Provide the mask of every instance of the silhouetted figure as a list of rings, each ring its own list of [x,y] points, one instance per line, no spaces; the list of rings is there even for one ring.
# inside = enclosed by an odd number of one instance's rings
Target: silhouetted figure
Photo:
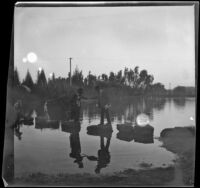
[[[48,119],[46,120],[50,120],[50,117],[48,112],[47,101],[45,101],[44,106],[44,116]]]
[[[106,117],[108,125],[111,125],[111,122],[109,113],[109,109],[111,105],[110,106],[108,94],[104,91],[102,87],[98,86],[95,87],[95,88],[98,93],[98,107],[100,108],[101,112],[101,119],[100,124],[103,125],[104,123],[104,115],[106,115]]]
[[[22,136],[22,132],[20,132],[20,124],[18,123],[16,123],[14,128],[15,134],[20,141],[22,139],[21,134]]]
[[[21,119],[22,118],[23,118],[22,102],[23,101],[19,100],[14,104],[14,108],[17,114],[17,116],[16,123],[19,124]]]
[[[109,150],[110,142],[112,134],[110,134],[108,138],[107,136],[107,141],[105,146],[104,143],[104,137],[102,136],[100,136],[100,145],[101,149],[99,150],[98,151],[98,160],[97,165],[95,171],[95,173],[99,174],[102,168],[108,167],[107,166],[110,162],[110,158],[111,158]]]
[[[75,94],[73,96],[70,102],[71,106],[71,119],[75,121],[75,122],[79,121],[80,115],[81,105],[81,101],[83,90],[82,88],[79,88]]]
[[[69,155],[70,157],[75,159],[75,161],[74,162],[78,164],[79,168],[83,168],[83,164],[82,159],[83,161],[83,156],[81,154],[81,146],[80,142],[79,131],[73,131],[70,135],[70,141],[71,153]]]

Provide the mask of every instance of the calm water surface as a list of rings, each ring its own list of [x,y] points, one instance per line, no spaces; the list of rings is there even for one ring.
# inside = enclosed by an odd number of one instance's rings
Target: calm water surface
[[[21,139],[15,136],[14,145],[15,150],[14,154],[15,158],[15,176],[22,176],[28,173],[41,172],[52,174],[59,173],[90,173],[95,174],[97,171],[101,174],[117,172],[122,171],[128,168],[138,169],[143,168],[140,163],[147,163],[152,166],[149,168],[164,167],[174,164],[173,160],[177,157],[172,153],[161,147],[162,143],[157,138],[162,130],[169,127],[195,125],[195,98],[177,99],[166,99],[162,98],[152,99],[131,98],[127,99],[118,99],[112,101],[111,114],[113,131],[110,139],[110,143],[107,143],[108,138],[104,138],[104,144],[102,141],[100,136],[87,135],[87,126],[100,124],[100,116],[99,111],[94,102],[86,103],[83,102],[82,107],[82,112],[81,127],[80,131],[73,135],[62,130],[61,120],[57,127],[52,128],[36,127],[35,124],[31,125],[22,125],[19,130],[22,132]],[[116,127],[118,123],[132,122],[135,126],[137,116],[142,113],[148,114],[150,125],[154,127],[154,143],[148,143],[136,142],[133,140],[127,141],[118,139],[117,136],[118,131]],[[78,152],[84,155],[96,157],[100,156],[102,160],[99,163],[84,156],[81,166],[78,158],[73,158],[72,152]],[[102,143],[106,146],[106,142],[108,145],[108,152],[106,153],[101,150]]]

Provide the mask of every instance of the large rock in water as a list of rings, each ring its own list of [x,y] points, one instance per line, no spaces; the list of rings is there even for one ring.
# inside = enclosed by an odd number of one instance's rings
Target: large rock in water
[[[88,135],[99,136],[109,137],[112,133],[113,132],[112,127],[113,126],[109,125],[105,124],[107,125],[92,125],[87,127],[87,133]]]
[[[162,130],[160,134],[160,138],[161,136],[162,138],[167,136],[169,133],[170,132],[174,129],[172,128],[167,128],[163,130]]]
[[[190,126],[186,127],[181,127],[167,128],[162,130],[160,134],[161,139],[162,138],[165,138],[171,136],[172,134],[177,135],[180,137],[189,136],[195,136],[195,127],[193,126]]]
[[[80,132],[81,128],[81,127],[79,122],[69,121],[65,121],[61,123],[61,128],[63,132],[72,133],[76,133]]]
[[[123,124],[117,124],[117,130],[121,131],[119,132],[129,133],[133,133],[134,128],[132,124],[133,123],[127,123]]]
[[[135,142],[144,143],[154,143],[153,134],[154,136],[154,129],[153,127],[149,125],[143,126],[142,127],[137,125],[134,128],[134,140]]]
[[[33,125],[34,123],[33,119],[34,120],[32,117],[28,118],[27,117],[23,118],[21,121],[20,119],[20,123],[24,124],[25,125]]]
[[[133,133],[121,132],[123,131],[119,132],[118,132],[116,137],[120,140],[126,141],[129,142],[133,140],[134,140],[134,134]]]
[[[118,139],[126,141],[130,141],[134,139],[135,142],[144,143],[152,143],[155,141],[153,140],[154,128],[152,126],[148,125],[144,126],[140,126],[138,125],[134,126],[130,123],[127,123],[123,124],[118,124],[117,126],[117,130],[118,128],[119,132],[117,136]]]
[[[35,128],[38,129],[48,128],[55,129],[59,129],[59,121],[55,120],[47,120],[43,118],[36,118],[35,121]]]

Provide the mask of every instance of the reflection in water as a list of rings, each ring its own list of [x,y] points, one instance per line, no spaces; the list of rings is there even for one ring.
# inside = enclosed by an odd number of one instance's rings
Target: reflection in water
[[[118,131],[116,138],[119,138],[117,139],[129,142],[133,140],[134,140],[134,134],[132,132],[128,133],[130,132],[126,132],[120,131],[119,133]]]
[[[163,99],[141,98],[135,98],[112,101],[111,112],[111,120],[114,116],[113,129],[114,138],[113,136],[111,147],[110,144],[112,132],[106,131],[95,132],[94,130],[100,119],[100,113],[98,109],[95,105],[97,103],[86,103],[82,105],[83,113],[83,119],[82,123],[77,123],[68,120],[66,114],[61,115],[52,113],[50,116],[50,121],[42,120],[43,115],[37,111],[37,116],[34,127],[30,127],[20,126],[15,128],[15,146],[16,168],[16,174],[19,175],[26,171],[29,172],[41,170],[45,172],[56,173],[61,170],[71,173],[75,173],[80,172],[80,167],[82,173],[110,173],[119,171],[128,168],[138,168],[140,160],[151,163],[155,166],[162,166],[163,163],[169,164],[174,157],[171,153],[166,151],[160,147],[160,142],[153,139],[154,133],[157,137],[160,133],[160,130],[172,126],[184,126],[188,125],[187,117],[195,116],[194,110],[194,101],[186,101],[186,107],[183,111],[177,110],[177,106],[176,101]],[[155,130],[145,127],[138,127],[136,119],[141,112],[149,116],[150,124],[154,126]],[[121,124],[128,124],[132,127],[127,131],[120,130],[114,125]],[[52,131],[48,130],[41,133],[38,129],[50,128],[51,129],[58,129],[61,124],[61,131]],[[35,153],[41,153],[41,155],[32,155],[27,159],[26,153],[29,151]],[[37,161],[40,166],[32,165],[31,160]],[[179,107],[185,103],[179,101]],[[43,161],[48,161],[51,165],[47,165]],[[66,145],[68,145],[68,153],[66,153]],[[172,117],[180,117],[175,119],[171,120]],[[91,125],[88,126],[88,121],[91,121]],[[66,136],[63,132],[68,133],[66,141]],[[167,107],[171,104],[171,110]],[[96,156],[88,156],[89,153]],[[51,149],[44,150],[50,146]],[[49,141],[44,142],[44,138]],[[145,145],[148,143],[155,143],[153,144]],[[43,142],[40,147],[37,146]],[[93,134],[94,137],[88,136]],[[87,126],[87,134],[85,130]],[[29,143],[33,143],[31,147]],[[62,107],[57,106],[62,110]],[[65,118],[61,118],[63,115]],[[55,117],[57,121],[54,121]],[[90,129],[89,127],[94,127]],[[138,142],[137,144],[133,142]],[[93,162],[88,162],[88,160]],[[111,161],[112,154],[112,163]]]
[[[127,122],[131,122],[136,124],[136,118],[139,114],[143,113],[147,115],[148,115],[150,121],[154,121],[154,110],[162,111],[164,109],[167,102],[171,105],[171,99],[167,99],[163,97],[151,98],[153,97],[128,97],[130,98],[122,99],[116,99],[118,100],[112,99],[111,102],[111,106],[110,111],[111,119],[117,120],[119,124],[120,123]],[[89,123],[91,122],[91,119],[95,119],[100,118],[100,115],[96,106],[96,103],[92,103],[88,104],[84,103],[82,106],[83,109],[84,117],[88,117]],[[187,99],[182,98],[184,99],[179,98],[181,99],[172,99],[175,105],[179,107],[184,107],[185,105],[185,100]]]
[[[136,118],[138,114],[143,113],[144,113],[149,116],[149,120],[153,121],[153,109],[159,110],[159,111],[163,110],[165,105],[167,101],[167,99],[163,97],[159,98],[143,97],[145,98],[139,97],[130,97],[126,99],[112,99],[111,102],[111,106],[110,111],[111,119],[116,118],[117,118],[118,122],[122,122],[123,120],[126,122],[136,122]],[[69,104],[63,105],[63,103],[62,102],[58,103],[58,101],[53,101],[48,103],[47,102],[48,113],[50,120],[54,120],[69,121],[70,119],[70,115],[71,113]],[[92,102],[94,103],[83,103],[82,105],[82,109],[80,112],[80,117],[85,116],[83,117],[88,117],[88,122],[91,123],[91,120],[94,119],[100,118],[99,110],[96,106],[96,102]],[[184,107],[185,105],[185,98],[180,98],[178,99],[173,99],[174,104],[179,107]],[[44,105],[41,104],[41,105],[37,107],[36,111],[37,111],[38,116],[42,117],[45,115],[44,110]]]
[[[99,112],[98,113],[98,109],[95,102],[91,103],[82,103],[83,112],[83,116],[86,117],[88,117],[88,123],[90,124],[92,120],[92,119],[96,119]]]
[[[47,103],[48,114],[50,119],[53,120],[69,120],[70,117],[69,104],[65,106],[64,106],[62,102],[58,101],[52,101]],[[39,116],[44,116],[44,106],[42,105],[40,106],[36,109]]]
[[[80,122],[66,121],[62,121],[61,124],[61,128],[63,132],[71,133],[76,132],[80,132],[81,129]]]
[[[87,133],[88,135],[99,136],[109,137],[112,132],[113,132],[112,127],[112,125],[110,124],[104,124],[106,125],[101,126],[103,125],[92,125],[87,127]]]
[[[95,168],[95,173],[99,174],[102,168],[108,167],[107,166],[110,162],[110,158],[111,158],[110,154],[109,149],[112,133],[107,137],[101,136],[100,137],[100,149],[98,151],[98,158],[96,169]],[[104,138],[106,138],[107,139],[106,144],[104,144]]]
[[[164,109],[166,102],[168,101],[171,106],[171,99],[167,99],[163,97],[158,98],[144,97],[145,98],[139,97],[130,97],[132,98],[123,99],[119,99],[116,101],[115,99],[111,100],[111,117],[112,121],[116,119],[117,121],[122,123],[122,121],[127,122],[131,122],[135,124],[137,124],[136,119],[138,115],[139,114],[143,113],[147,115],[148,115],[150,121],[153,121],[154,118],[153,111],[155,109],[160,111]],[[55,120],[69,121],[70,117],[70,109],[66,107],[65,108],[61,105],[58,105],[58,103],[49,103],[48,106],[48,113],[51,120]],[[88,121],[90,125],[92,119],[99,119],[100,117],[99,111],[97,107],[95,102],[93,103],[84,103],[82,104],[82,108],[80,116],[82,117],[83,116],[88,118]],[[176,107],[184,107],[186,99],[184,98],[174,98],[176,99],[172,99]],[[39,107],[38,108],[39,112],[43,111],[43,106]],[[40,115],[43,113],[39,113]]]
[[[176,107],[184,107],[186,102],[186,99],[184,98],[173,98],[173,101]]]
[[[138,114],[144,113],[149,116],[149,120],[153,120],[153,109],[161,110],[164,109],[165,103],[166,103],[166,99],[164,98],[152,98],[148,97],[144,98],[140,97],[133,97],[125,99],[121,99],[115,100],[114,98],[111,102],[111,116],[117,118],[118,122],[122,122],[123,119],[126,122],[136,122],[136,118]],[[85,115],[89,117],[89,119],[96,118],[98,114],[98,112],[95,106],[95,104],[91,104],[89,105],[83,105],[83,107]]]
[[[159,97],[155,98],[145,98],[145,102],[146,106],[147,109],[151,109],[152,110],[153,108],[157,110],[163,110],[165,105],[167,101],[166,98],[162,97]]]
[[[129,142],[133,140],[136,142],[141,143],[147,144],[152,143],[154,143],[153,134],[154,136],[154,128],[148,124],[149,125],[143,126],[138,126],[140,125],[133,126],[130,124],[117,124],[117,128],[119,132],[117,133],[117,137],[120,141],[121,140]]]
[[[110,143],[112,135],[112,125],[108,124],[110,125],[92,125],[87,127],[87,133],[88,135],[99,136],[100,138],[100,149],[98,150],[97,164],[95,171],[96,174],[100,173],[101,169],[107,167],[107,166],[110,162],[110,158],[111,158],[109,150]],[[104,143],[104,139],[107,139],[106,144]],[[93,157],[94,159],[96,158],[94,157]]]
[[[20,129],[22,125],[26,125],[29,126],[34,125],[34,121],[32,117],[30,117],[30,113],[27,115],[26,113],[26,117],[21,111],[20,114],[19,112],[15,123],[14,124],[14,133],[16,137],[20,140],[22,139],[22,134],[23,134],[20,130]]]
[[[16,125],[15,123],[14,132],[16,137],[20,140],[22,139],[22,134],[23,134],[20,130],[21,124],[17,123]]]
[[[29,125],[30,126],[34,125],[34,118],[24,118],[22,121],[23,124],[25,125]]]
[[[75,159],[74,163],[77,163],[79,168],[83,168],[83,156],[81,154],[81,146],[79,134],[80,130],[80,124],[76,124],[76,126],[75,124],[73,128],[72,126],[70,133],[71,131],[70,138],[69,136],[70,141],[71,153],[69,155],[70,157]]]
[[[51,120],[41,119],[43,118],[39,119],[41,118],[36,118],[35,123],[35,128],[38,129],[50,128],[51,129],[59,129],[59,121],[55,120]]]
[[[61,123],[61,128],[63,132],[65,132],[70,133],[70,134],[69,138],[70,142],[71,153],[69,155],[70,157],[75,159],[74,162],[75,163],[77,163],[79,168],[83,168],[83,160],[84,156],[82,155],[81,154],[81,146],[79,133],[81,129],[80,122],[66,121]]]

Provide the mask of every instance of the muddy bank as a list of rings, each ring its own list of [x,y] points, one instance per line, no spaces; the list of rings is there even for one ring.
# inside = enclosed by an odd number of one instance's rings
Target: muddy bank
[[[195,158],[195,127],[193,126],[189,126],[187,127],[178,127],[165,129],[161,132],[160,137],[160,141],[164,142],[163,143],[163,147],[172,152],[176,154],[177,154],[178,158],[176,162],[177,163],[176,167],[181,169],[181,178],[184,185],[188,185],[190,186],[194,185],[194,178]]]
[[[103,175],[81,174],[75,174],[71,175],[69,174],[65,174],[49,175],[41,173],[36,173],[29,175],[25,176],[27,177],[16,178],[14,184],[17,185],[23,186],[28,185],[47,185],[68,186],[72,186],[70,185],[79,186],[124,186],[122,185],[131,186],[156,186],[163,185],[167,182],[173,180],[174,176],[174,167],[168,167],[164,168],[159,168],[139,170],[128,169],[124,171],[115,173],[111,175]]]

